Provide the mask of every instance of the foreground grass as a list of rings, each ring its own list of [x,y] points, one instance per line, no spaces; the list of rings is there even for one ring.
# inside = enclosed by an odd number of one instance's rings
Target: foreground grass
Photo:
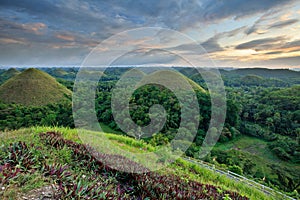
[[[251,199],[273,199],[264,194],[244,184],[236,182],[224,176],[217,174],[193,164],[187,162],[179,158],[175,163],[166,168],[161,169],[159,172],[163,174],[175,174],[187,180],[194,180],[206,184],[216,185],[220,187],[220,191],[225,190],[234,191]],[[47,149],[39,138],[37,133],[49,131],[56,131],[61,133],[65,139],[72,140],[78,143],[82,142],[78,134],[77,130],[67,128],[53,127],[31,127],[33,128],[22,129],[15,131],[0,133],[0,145],[6,145],[18,141],[23,141],[29,144],[32,143],[36,146],[40,146],[39,153],[45,156],[47,160],[46,163],[55,163],[67,164],[71,162],[70,155],[71,152],[66,148],[59,150],[51,149],[51,152]],[[25,193],[35,188],[41,187],[49,182],[43,178],[38,172],[35,176],[27,177],[22,177],[9,187],[4,189],[3,193],[3,197],[9,199],[15,199],[19,193]],[[155,148],[141,141],[138,141],[128,137],[114,134],[104,134],[114,145],[117,145],[124,150],[136,153],[141,153],[154,151]],[[96,135],[100,133],[90,132],[88,133]]]

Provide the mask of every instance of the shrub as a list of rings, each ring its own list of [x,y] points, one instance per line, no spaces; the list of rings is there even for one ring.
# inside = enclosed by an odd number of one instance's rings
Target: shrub
[[[228,169],[233,172],[237,174],[242,175],[243,173],[243,172],[242,168],[236,165],[232,165],[234,166],[229,166]]]

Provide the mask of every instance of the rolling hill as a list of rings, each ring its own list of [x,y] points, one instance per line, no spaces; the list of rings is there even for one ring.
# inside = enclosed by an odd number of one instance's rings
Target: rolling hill
[[[7,70],[0,74],[0,84],[4,83],[4,82],[12,77],[17,75],[20,74],[20,70],[19,72],[18,70],[14,68],[11,68]]]
[[[199,85],[192,80],[180,73],[174,71],[170,71],[166,70],[167,71],[162,71],[156,72],[150,75],[146,80],[150,80],[154,82],[154,83],[159,82],[157,83],[161,82],[165,83],[168,85],[176,86],[177,89],[177,86],[179,90],[181,90],[184,82],[188,83],[195,91],[203,93],[206,93],[206,91]],[[175,77],[180,77],[179,79]],[[178,81],[181,80],[181,82]]]
[[[15,103],[25,105],[32,105],[34,106],[51,104],[52,103],[57,103],[61,101],[68,100],[71,95],[71,91],[69,90],[59,83],[52,77],[46,73],[36,69],[30,68],[8,80],[0,86],[0,98],[2,102],[7,103]]]

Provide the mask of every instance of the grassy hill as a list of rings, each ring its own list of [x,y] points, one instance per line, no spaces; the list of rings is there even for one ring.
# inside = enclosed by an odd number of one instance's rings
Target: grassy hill
[[[122,80],[125,86],[129,85],[131,84],[133,80],[139,82],[138,87],[140,87],[149,83],[152,84],[156,85],[156,84],[164,86],[174,88],[172,89],[182,91],[185,89],[189,89],[184,85],[189,84],[196,92],[206,93],[206,91],[200,86],[192,80],[180,73],[176,71],[172,70],[161,70],[152,72],[148,74],[145,73],[141,70],[132,69],[129,74],[125,74],[122,78]],[[126,83],[129,82],[129,84]]]
[[[221,69],[219,70],[222,76],[225,85],[234,86],[240,86],[242,81],[246,81],[246,85],[248,85],[247,79],[250,79],[250,85],[261,85],[270,87],[271,86],[282,87],[286,87],[292,85],[299,84],[299,78],[300,72],[286,69],[276,69],[254,68],[247,68],[243,69],[239,69],[227,70]],[[198,83],[202,83],[203,81],[201,75],[206,75],[206,73],[210,73],[209,71],[203,70],[200,75],[196,69],[192,68],[178,68],[179,72],[194,80]],[[258,79],[256,83],[253,78]],[[252,76],[255,75],[256,77]]]
[[[11,68],[7,70],[0,74],[0,84],[1,84],[12,77],[16,76],[16,75],[20,74],[20,70],[19,72],[18,70],[14,68]]]
[[[121,197],[125,199],[135,199],[139,198],[144,199],[193,199],[273,199],[264,194],[243,184],[214,173],[208,170],[180,159],[174,163],[158,171],[141,174],[129,173],[114,170],[94,158],[81,143],[78,137],[76,130],[63,128],[35,127],[9,132],[4,132],[0,133],[0,144],[2,147],[0,154],[0,185],[2,189],[0,192],[1,199],[15,199],[32,197],[39,198],[46,194],[52,198],[67,199],[86,199],[90,198],[105,199],[115,199]],[[105,136],[114,144],[127,151],[136,152],[145,152],[153,151],[154,147],[149,146],[143,142],[124,136],[86,131],[89,134]],[[131,160],[113,155],[105,155],[106,160],[119,158],[125,163],[124,165],[136,166],[140,165]]]
[[[192,80],[185,76],[179,73],[172,71],[171,70],[172,73],[169,72],[171,71],[161,71],[157,73],[161,74],[158,76],[157,77],[158,78],[166,80],[172,85],[178,85],[179,87],[182,86],[177,80],[172,77],[175,76],[179,76],[183,79],[187,81],[195,91],[203,93],[204,93],[208,92],[205,90],[199,85]],[[150,79],[153,77],[151,76],[148,78]],[[156,77],[154,73],[154,75],[152,76]],[[154,80],[155,82],[155,77]]]
[[[237,69],[229,72],[227,73],[233,74],[235,74],[234,73],[239,75],[244,76],[251,74],[258,75],[256,76],[261,76],[267,78],[281,78],[285,79],[290,78],[299,78],[299,72],[286,69],[274,69],[256,68],[248,68],[244,69]]]
[[[69,72],[67,72],[60,68],[56,68],[52,70],[51,73],[52,74],[54,75],[52,76],[59,77],[63,77],[69,74],[67,73]]]
[[[233,83],[231,79],[233,79],[237,78],[236,83],[237,84],[240,78],[250,75],[255,75],[260,77],[264,79],[264,81],[259,85],[272,86],[278,86],[280,87],[290,85],[299,84],[299,78],[300,72],[290,70],[286,69],[274,69],[254,68],[248,68],[244,69],[237,69],[229,71],[223,70],[221,70],[221,74],[225,77],[225,82]]]
[[[59,83],[52,77],[44,72],[36,69],[30,68],[15,76],[10,79],[0,86],[0,98],[2,102],[9,103],[15,103],[25,105],[44,105],[52,103],[56,103],[63,100],[67,100],[71,93],[72,92]]]

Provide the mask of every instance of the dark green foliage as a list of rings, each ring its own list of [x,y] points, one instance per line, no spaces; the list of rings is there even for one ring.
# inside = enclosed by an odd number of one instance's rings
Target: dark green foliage
[[[0,84],[4,83],[6,81],[12,77],[13,77],[19,74],[20,73],[17,69],[13,68],[11,68],[1,73],[0,74]]]
[[[280,158],[283,160],[290,160],[291,158],[289,155],[283,148],[279,147],[274,147],[272,150],[274,153],[275,154]]]
[[[153,105],[158,104],[163,106],[167,114],[167,120],[161,132],[162,134],[166,135],[169,140],[173,138],[178,129],[181,117],[185,117],[187,121],[189,116],[181,116],[181,106],[175,95],[168,89],[161,86],[155,85],[147,85],[142,87],[141,87],[134,92],[130,101],[130,111],[131,119],[127,119],[123,117],[124,115],[122,112],[118,113],[116,117],[122,119],[124,124],[128,124],[125,120],[133,120],[137,124],[141,126],[145,126],[150,123],[149,110]],[[106,82],[100,82],[99,85],[96,100],[96,106],[97,116],[99,121],[108,124],[112,128],[118,130],[117,126],[112,115],[111,106],[110,104],[111,100],[111,90],[114,86],[115,82],[110,81]],[[207,129],[209,123],[210,117],[210,100],[208,95],[200,91],[195,91],[199,102],[201,116],[199,129]],[[192,107],[189,112],[191,113],[193,112]]]
[[[228,168],[230,171],[240,175],[244,174],[243,173],[243,172],[242,168],[236,165],[232,165],[234,166],[229,166]]]
[[[273,133],[269,131],[265,128],[261,127],[259,124],[255,124],[249,123],[244,122],[241,127],[241,131],[245,134],[256,137],[261,138],[265,140],[272,141],[276,139],[277,138],[276,134]]]
[[[236,150],[223,151],[217,150],[213,150],[210,155],[206,157],[206,161],[211,162],[215,164],[221,164],[222,167],[227,166],[227,169],[235,173],[243,175],[254,178],[255,180],[263,183],[268,185],[272,187],[276,186],[276,187],[288,192],[291,192],[295,190],[299,190],[299,186],[298,184],[300,179],[300,175],[298,171],[293,170],[293,168],[282,167],[280,164],[271,164],[273,165],[266,164],[264,169],[256,166],[256,165],[260,166],[264,166],[259,163],[255,163],[253,158],[251,161],[251,154]],[[281,159],[291,159],[287,153],[283,149],[279,147],[275,147],[274,151],[281,151],[278,153],[284,157]],[[270,171],[267,174],[266,171]]]
[[[22,127],[28,127],[40,125],[43,126],[57,126],[74,127],[74,124],[72,114],[72,106],[70,102],[66,102],[58,104],[52,104],[44,106],[26,106],[15,104],[8,104],[0,103],[0,130],[5,130],[18,129]]]
[[[272,173],[276,175],[277,177],[277,179],[270,179],[270,182],[273,184],[280,185],[285,191],[292,192],[295,190],[299,192],[300,182],[300,177],[299,172],[283,167],[277,165],[274,165],[270,166],[272,169]]]
[[[243,85],[252,86],[257,86],[262,85],[262,84],[264,81],[262,77],[255,75],[247,75],[241,78],[241,82]]]
[[[73,91],[73,89],[74,81],[64,79],[60,78],[57,78],[57,81],[61,84],[63,85],[71,91]]]
[[[299,141],[286,137],[280,137],[275,141],[269,144],[270,149],[280,158],[283,160],[287,160],[288,161],[290,160],[294,162],[299,163],[299,159],[298,158],[300,151]]]
[[[149,142],[152,146],[158,146],[167,145],[169,143],[169,139],[163,134],[159,133],[158,134],[154,134],[152,138]]]
[[[242,122],[240,127],[240,131],[245,134],[263,139],[269,141],[274,141],[269,146],[272,151],[280,158],[284,160],[289,160],[295,162],[299,162],[296,155],[298,155],[299,149],[299,142],[297,139],[300,125],[299,123],[298,116],[300,101],[300,86],[294,86],[293,87],[282,89],[275,88],[269,89],[257,87],[228,89],[228,93],[230,94],[229,98],[234,98],[240,101],[242,106],[242,110],[241,114]]]

